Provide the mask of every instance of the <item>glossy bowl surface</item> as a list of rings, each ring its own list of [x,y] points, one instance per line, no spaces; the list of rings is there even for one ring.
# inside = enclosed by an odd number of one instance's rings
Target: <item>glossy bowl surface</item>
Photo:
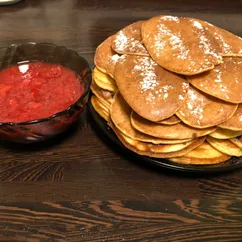
[[[39,43],[29,42],[22,44],[15,44],[0,49],[0,71],[10,66],[27,62],[42,61],[42,62],[59,64],[75,72],[84,86],[84,93],[78,100],[66,109],[47,118],[18,123],[0,123],[0,139],[14,142],[27,143],[31,143],[45,140],[63,132],[72,124],[76,121],[83,110],[88,100],[91,82],[91,73],[89,65],[86,60],[75,52],[65,47],[47,43]]]

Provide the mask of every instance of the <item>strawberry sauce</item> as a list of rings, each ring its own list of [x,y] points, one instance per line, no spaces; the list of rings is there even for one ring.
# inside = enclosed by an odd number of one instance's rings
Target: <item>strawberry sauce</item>
[[[26,63],[9,67],[1,71],[0,72],[0,122],[24,122],[48,117],[56,113],[64,110],[77,101],[84,92],[84,88],[77,76],[74,72],[60,65],[40,62],[33,62],[31,63]]]

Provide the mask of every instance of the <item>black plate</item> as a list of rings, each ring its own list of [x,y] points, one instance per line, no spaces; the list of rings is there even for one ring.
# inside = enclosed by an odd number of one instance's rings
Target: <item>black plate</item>
[[[213,173],[229,171],[242,167],[242,157],[233,157],[229,160],[225,162],[219,164],[211,165],[188,165],[171,162],[165,159],[153,158],[139,155],[126,148],[119,140],[115,134],[112,130],[107,124],[106,120],[103,119],[95,110],[92,105],[90,101],[88,103],[88,107],[91,115],[99,128],[103,131],[110,140],[117,145],[123,150],[123,149],[132,153],[137,158],[143,161],[150,163],[159,167],[166,168],[178,171],[194,173]]]

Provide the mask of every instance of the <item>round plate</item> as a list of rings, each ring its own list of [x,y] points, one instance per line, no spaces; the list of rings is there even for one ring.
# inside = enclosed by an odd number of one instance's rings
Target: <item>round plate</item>
[[[230,171],[242,167],[242,157],[233,157],[229,160],[225,162],[219,164],[211,165],[188,165],[176,163],[170,161],[165,159],[153,158],[139,155],[128,149],[121,143],[115,134],[112,130],[107,124],[106,120],[103,119],[95,110],[92,105],[90,101],[88,103],[88,107],[91,115],[99,128],[108,136],[111,141],[120,147],[120,148],[130,152],[134,155],[139,159],[157,166],[160,167],[166,168],[178,171],[194,173],[210,173]]]

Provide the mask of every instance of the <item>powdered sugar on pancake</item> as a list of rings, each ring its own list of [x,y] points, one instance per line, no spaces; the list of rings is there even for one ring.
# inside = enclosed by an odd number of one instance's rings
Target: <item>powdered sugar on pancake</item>
[[[187,107],[190,111],[191,114],[195,117],[197,125],[198,124],[200,124],[200,120],[204,119],[203,118],[203,114],[205,103],[204,98],[203,98],[197,94],[194,90],[190,89],[189,88],[188,94],[188,98],[187,100],[191,99],[191,102],[186,102]]]
[[[148,57],[142,57],[144,58],[140,58],[138,63],[134,66],[134,71],[138,71],[140,74],[142,78],[142,79],[140,82],[142,93],[148,90],[154,90],[155,88],[159,83],[157,80],[157,75],[156,77],[155,69],[158,64],[152,60]]]
[[[242,80],[241,76],[242,70],[242,62],[240,57],[225,57],[222,64],[218,65],[212,70],[201,75],[187,77],[191,84],[192,84],[199,89],[204,92],[218,98],[228,102],[235,103],[242,103]]]
[[[120,56],[118,54],[114,54],[111,58],[114,63],[116,63],[118,60]]]
[[[230,32],[226,30],[220,28],[216,26],[209,24],[206,21],[205,24],[207,25],[206,27],[209,31],[214,37],[216,41],[216,42],[219,46],[219,53],[223,56],[241,56],[242,52],[242,38],[233,34]]]
[[[114,41],[116,45],[118,51],[119,50],[124,50],[124,47],[126,47],[128,42],[128,38],[127,37],[122,30],[121,30],[116,36]]]
[[[199,29],[203,29],[203,27],[198,21],[194,20],[191,22],[193,22],[193,26]]]
[[[142,43],[141,36],[141,28],[143,21],[138,21],[128,26],[121,30],[113,37],[112,44],[112,48],[117,52],[121,54],[130,53],[128,54],[147,55],[148,57],[148,53],[146,49]]]
[[[173,50],[176,50],[180,52],[178,55],[172,55],[175,56],[179,59],[185,60],[184,59],[188,58],[188,53],[189,55],[190,50],[185,48],[183,41],[184,40],[180,39],[182,38],[175,35],[174,35],[169,38],[169,42],[171,45]],[[180,36],[180,33],[179,34]]]
[[[179,23],[179,18],[175,16],[171,16],[167,15],[168,16],[163,16],[160,18],[164,20],[173,21]]]
[[[169,91],[175,88],[171,85],[165,85],[161,87],[158,87],[159,83],[160,83],[156,74],[155,69],[156,68],[158,64],[148,57],[142,57],[144,58],[140,58],[139,62],[134,67],[134,71],[138,71],[141,78],[140,84],[141,88],[141,93],[144,93],[148,91],[147,98],[145,99],[149,102],[153,103],[157,101],[157,98],[165,100],[169,97]]]
[[[215,30],[214,34],[215,38],[220,44],[222,48],[222,52],[226,54],[227,53],[231,50],[232,47],[226,42],[222,36],[223,35],[219,35]]]
[[[138,74],[140,78],[140,85],[141,93],[146,93],[147,96],[146,99],[147,102],[153,103],[157,102],[157,99],[162,100],[160,99],[165,100],[169,97],[169,93],[174,90],[174,85],[166,85],[160,86],[160,83],[159,78],[156,73],[156,68],[158,65],[157,63],[153,61],[150,57],[139,57],[141,58],[137,59],[136,64],[133,69],[133,72],[135,76],[138,72]],[[185,82],[182,83],[182,88],[183,90],[181,94],[179,94],[178,99],[180,100],[184,100],[189,84]]]
[[[220,56],[220,55],[215,52],[217,52],[215,48],[212,47],[210,42],[205,35],[201,34],[200,36],[199,47],[204,53],[206,55],[210,55],[219,60],[222,61],[222,56]]]
[[[176,51],[171,55],[178,58],[179,59],[183,59],[183,60],[187,58],[190,51],[190,50],[185,48],[183,41],[180,35],[180,31],[177,35],[174,35],[170,29],[169,30],[165,24],[160,23],[158,27],[159,28],[159,32],[158,33],[155,37],[155,47],[157,55],[158,56],[160,56],[160,54],[168,43],[171,47],[173,51],[174,50]],[[164,40],[164,36],[165,36],[169,39],[168,40]]]
[[[108,59],[108,61],[106,69],[108,74],[112,77],[114,77],[114,72],[115,66],[120,57],[121,56],[117,54],[113,51],[112,50],[113,55]]]
[[[186,98],[189,85],[188,81],[182,77],[168,71],[157,64],[152,58],[143,56],[131,55],[126,54],[120,57],[115,68],[115,79],[120,92],[126,101],[134,111],[146,119],[157,122],[170,117],[176,112]]]
[[[225,122],[218,126],[225,129],[226,129],[238,131],[242,131],[242,104],[239,104],[238,108],[231,118],[229,119]]]
[[[203,24],[203,22],[195,19],[187,18],[182,18],[167,16],[160,16],[149,20],[143,24],[142,33],[144,43],[152,58],[160,65],[171,71],[187,75],[200,73],[213,68],[213,66],[222,62],[222,57],[219,53],[219,45],[214,40],[211,35]],[[186,30],[190,28],[190,32]]]
[[[183,122],[191,126],[199,128],[203,128],[216,126],[231,117],[237,108],[237,105],[231,104],[224,102],[222,102],[197,90],[191,86],[189,89],[187,98],[181,107],[176,114],[178,115]]]

